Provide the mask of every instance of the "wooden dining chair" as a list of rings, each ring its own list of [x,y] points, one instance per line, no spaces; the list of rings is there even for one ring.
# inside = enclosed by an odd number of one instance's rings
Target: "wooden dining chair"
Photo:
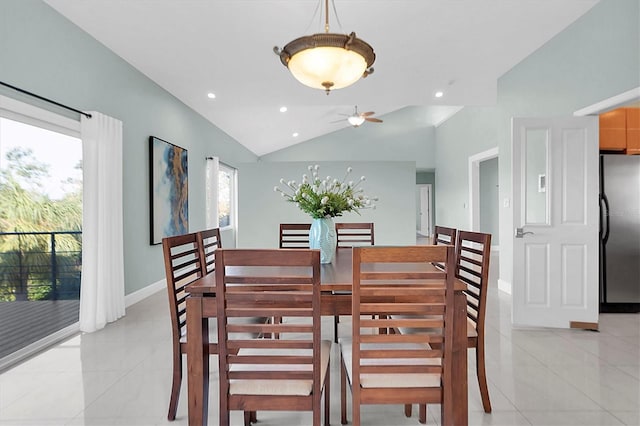
[[[337,248],[341,248],[375,244],[374,229],[374,223],[335,223],[337,240],[336,242]]]
[[[321,418],[321,398],[324,391],[324,424],[329,425],[330,388],[329,369],[331,341],[321,341],[320,290],[320,253],[316,250],[275,250],[227,249],[218,251],[216,258],[216,284],[219,352],[220,426],[229,426],[231,410],[244,410],[245,426],[251,424],[251,413],[258,410],[293,411],[312,411],[313,425],[319,426]],[[278,323],[234,325],[231,320],[256,315],[270,317],[282,313],[289,321]],[[238,337],[236,333],[247,333],[267,335],[280,334],[280,339]]]
[[[454,290],[454,250],[452,246],[431,246],[384,247],[354,247],[353,255],[352,339],[341,339],[340,345],[341,361],[341,424],[347,424],[346,388],[348,383],[351,389],[353,425],[360,426],[362,404],[413,404],[440,403],[443,409],[453,403],[444,391],[452,382],[452,364],[448,361],[452,355],[453,346]],[[413,334],[378,334],[379,328],[411,327],[421,329],[425,333]],[[424,265],[431,262],[442,262],[445,266],[444,270],[425,269]],[[391,318],[392,314],[416,315],[416,318]],[[438,348],[431,347],[433,343],[440,344]]]
[[[486,377],[485,360],[485,325],[486,307],[491,245],[491,235],[486,233],[459,231],[457,235],[456,248],[456,261],[455,270],[456,278],[464,283],[467,287],[465,293],[467,297],[467,348],[475,349],[476,365],[476,373],[484,411],[488,414],[492,411]],[[417,331],[410,328],[396,330],[402,333],[413,333]],[[404,407],[407,415],[411,416],[411,407]],[[421,420],[427,407],[421,407]]]
[[[467,339],[469,348],[475,348],[476,362],[476,372],[482,400],[484,411],[488,413],[492,412],[486,378],[485,361],[485,324],[487,295],[491,248],[491,234],[475,232],[460,231],[457,238],[456,249],[457,253],[456,272],[457,279],[464,282],[466,286],[468,327]]]
[[[445,227],[436,225],[434,228],[434,232],[432,240],[432,245],[451,245],[455,247],[456,241],[457,229],[453,228]],[[434,267],[443,268],[443,265],[439,263],[434,263]]]
[[[218,248],[222,248],[222,243],[219,228],[211,228],[199,232],[198,235],[199,245],[203,269],[203,275],[211,273],[215,270],[215,250]]]
[[[343,248],[351,248],[355,246],[373,246],[375,243],[374,223],[335,223],[336,233],[336,246],[338,249]],[[338,331],[339,317],[337,314],[334,318],[334,342],[338,343]]]
[[[279,229],[279,248],[305,249],[309,249],[309,233],[311,224],[303,223],[281,223]]]
[[[204,275],[206,269],[202,258],[200,241],[197,232],[183,235],[169,237],[162,239],[166,280],[171,321],[173,355],[172,382],[168,414],[168,420],[175,420],[178,401],[180,393],[182,376],[182,355],[187,352],[186,323],[186,294],[185,287]],[[207,350],[209,354],[217,354],[217,343],[209,343]]]
[[[187,353],[186,312],[186,287],[202,276],[215,272],[215,250],[221,246],[218,228],[199,232],[164,238],[162,242],[171,321],[172,339],[172,383],[168,415],[168,420],[175,420],[182,379],[182,356]],[[215,318],[210,318],[210,332],[209,343],[207,349],[209,355],[218,355],[218,347],[217,340],[218,336]],[[254,316],[246,319],[247,323],[262,323],[270,321],[270,318]]]

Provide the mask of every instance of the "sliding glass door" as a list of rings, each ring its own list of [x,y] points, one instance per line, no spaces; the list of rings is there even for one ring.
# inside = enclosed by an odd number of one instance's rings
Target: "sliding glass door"
[[[0,368],[38,348],[50,340],[77,327],[80,289],[82,234],[82,146],[74,121],[63,117],[58,122],[50,112],[39,113],[37,108],[8,108],[5,97],[0,108],[0,207],[0,343]]]

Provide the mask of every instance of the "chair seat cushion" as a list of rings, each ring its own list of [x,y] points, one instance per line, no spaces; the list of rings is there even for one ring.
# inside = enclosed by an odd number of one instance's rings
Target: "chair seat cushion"
[[[477,337],[477,330],[474,322],[469,318],[467,318],[467,337],[472,338]],[[417,329],[412,328],[408,327],[401,327],[397,330],[402,334],[409,334],[416,333]],[[392,315],[392,318],[398,319],[403,318],[407,319],[413,317],[406,315]]]
[[[306,396],[311,394],[313,386],[312,380],[230,380],[229,393],[233,395],[293,395]],[[321,343],[321,383],[324,383],[328,369],[332,342],[324,339]],[[311,351],[307,349],[281,349],[277,350],[268,350],[268,353],[275,355],[302,355],[310,354]],[[310,370],[312,365],[263,365],[262,368],[270,370],[289,370],[293,369],[304,370]],[[231,366],[231,371],[251,370],[256,369],[257,365],[245,365],[235,364]],[[241,349],[238,355],[264,354],[267,350],[255,349]]]
[[[362,388],[396,388],[419,387],[440,387],[440,374],[401,374],[395,373],[393,374],[360,374],[360,383]],[[427,365],[440,365],[440,359],[400,359],[387,358],[383,359],[361,359],[362,365],[371,364],[385,364],[392,365],[400,362],[404,364]],[[340,348],[346,369],[349,381],[353,383],[352,379],[353,375],[352,349],[353,347],[351,339],[340,339]],[[399,343],[393,346],[396,349],[423,349],[428,350],[432,348],[427,344]],[[389,349],[392,345],[387,344],[385,345],[376,344],[362,344],[360,349]]]

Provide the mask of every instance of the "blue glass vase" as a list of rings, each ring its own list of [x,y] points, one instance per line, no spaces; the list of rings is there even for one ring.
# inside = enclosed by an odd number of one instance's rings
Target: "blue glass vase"
[[[332,218],[328,217],[329,218],[313,219],[309,234],[309,245],[311,249],[320,249],[320,262],[324,264],[331,263],[334,257],[336,248],[336,236],[335,225]]]

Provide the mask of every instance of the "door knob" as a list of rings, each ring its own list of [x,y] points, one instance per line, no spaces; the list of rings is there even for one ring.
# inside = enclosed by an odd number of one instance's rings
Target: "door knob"
[[[526,235],[529,234],[533,235],[534,233],[529,231],[525,232],[523,228],[516,228],[515,233],[515,238],[523,238],[525,234]]]

